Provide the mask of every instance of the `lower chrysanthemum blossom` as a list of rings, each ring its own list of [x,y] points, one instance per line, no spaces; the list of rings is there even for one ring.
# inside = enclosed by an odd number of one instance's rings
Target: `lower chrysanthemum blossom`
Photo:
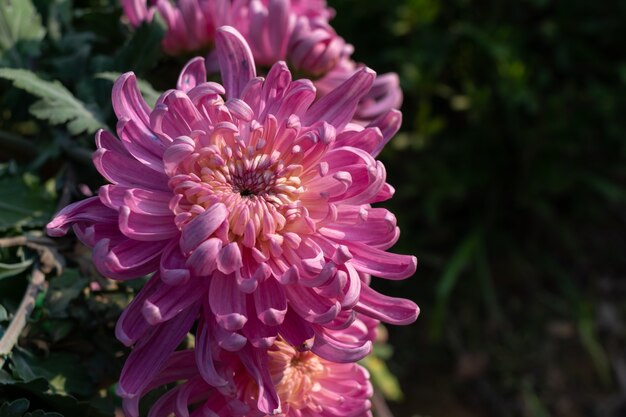
[[[373,391],[367,370],[356,363],[335,363],[324,359],[307,350],[302,350],[278,339],[264,355],[262,359],[269,371],[268,378],[264,383],[277,393],[279,405],[271,415],[286,417],[370,417],[371,398]],[[254,369],[250,370],[245,358],[222,352],[219,364],[221,372],[226,375],[229,385],[219,388],[209,385],[197,372],[193,351],[181,351],[173,354],[158,375],[151,382],[143,394],[161,385],[175,382],[179,384],[161,396],[150,409],[149,417],[187,416],[218,417],[261,417],[269,415],[257,407],[260,388]],[[125,411],[128,416],[136,415],[138,399],[124,400]]]
[[[259,382],[267,380],[268,372],[261,359],[279,336],[294,347],[306,343],[317,356],[336,362],[353,362],[367,355],[372,345],[356,320],[357,313],[391,324],[408,324],[416,320],[419,310],[413,301],[381,295],[369,286],[369,275],[395,280],[411,277],[416,267],[416,257],[386,252],[400,237],[394,216],[388,210],[371,206],[392,196],[394,190],[385,180],[385,167],[374,158],[400,126],[400,113],[392,110],[365,126],[350,124],[360,100],[370,92],[376,75],[366,67],[355,72],[348,80],[316,102],[316,89],[309,80],[293,80],[284,62],[275,63],[265,79],[256,76],[254,58],[244,38],[232,27],[218,29],[216,43],[224,86],[207,81],[203,59],[193,59],[183,70],[176,89],[165,92],[151,110],[140,95],[134,74],[126,73],[114,84],[112,98],[120,141],[108,132],[98,131],[94,165],[110,183],[99,188],[98,195],[64,208],[47,227],[52,236],[64,235],[71,226],[81,241],[93,248],[94,265],[107,277],[124,280],[155,273],[118,320],[116,334],[123,343],[135,346],[120,377],[120,392],[127,398],[137,397],[198,319],[196,350],[201,375],[207,383],[221,388],[226,382],[214,365],[213,346],[232,352],[250,352],[248,363],[256,368]],[[259,409],[270,414],[276,405],[276,395],[270,386],[259,395]]]

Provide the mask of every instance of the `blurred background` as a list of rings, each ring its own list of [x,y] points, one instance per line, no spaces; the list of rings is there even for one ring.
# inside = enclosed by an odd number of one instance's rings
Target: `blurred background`
[[[337,13],[332,23],[338,33],[355,46],[354,58],[380,72],[398,72],[404,93],[404,127],[381,156],[397,195],[385,205],[395,213],[403,233],[395,251],[417,255],[420,263],[415,277],[399,282],[376,280],[374,286],[389,294],[411,298],[421,306],[421,316],[413,326],[388,328],[388,342],[377,347],[375,360],[369,364],[380,390],[387,398],[391,414],[400,417],[626,417],[626,116],[626,1],[548,0],[327,0]],[[46,295],[39,297],[32,317],[10,362],[0,372],[0,401],[27,398],[31,406],[72,416],[111,415],[118,404],[113,389],[125,352],[113,336],[114,321],[140,283],[117,284],[94,277],[87,251],[69,238],[58,244],[67,264],[63,275],[51,279]],[[120,72],[133,69],[160,91],[171,86],[185,58],[167,60],[159,55],[160,28],[146,25],[130,37],[115,0],[43,0],[28,2],[0,0],[0,23],[13,20],[7,5],[21,5],[18,33],[24,40],[14,45],[0,32],[0,66],[33,68],[49,79],[58,79],[95,114],[93,122],[113,120],[110,105],[111,80]],[[56,126],[33,118],[27,109],[38,99],[2,79],[0,91],[0,231],[5,238],[40,229],[57,208],[88,193],[102,181],[89,165],[93,137],[83,125]],[[28,248],[0,247],[0,331],[6,328],[26,288],[29,268]],[[17,412],[0,408],[0,417],[22,416]],[[31,92],[43,87],[30,81]]]
[[[405,95],[403,129],[381,156],[397,193],[388,205],[397,216],[403,234],[396,250],[418,256],[418,272],[408,281],[397,283],[376,281],[383,289],[414,299],[421,307],[421,317],[410,328],[389,328],[394,354],[388,362],[404,391],[404,400],[390,405],[397,417],[423,416],[462,417],[485,416],[571,417],[586,416],[626,416],[626,353],[625,348],[626,288],[626,51],[623,42],[626,25],[626,1],[484,0],[401,0],[373,1],[335,0],[329,2],[337,11],[333,27],[355,46],[355,57],[380,72],[398,71]]]

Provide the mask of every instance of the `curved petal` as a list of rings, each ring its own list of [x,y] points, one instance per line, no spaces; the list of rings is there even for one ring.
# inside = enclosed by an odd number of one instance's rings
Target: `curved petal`
[[[115,332],[116,338],[125,345],[130,346],[142,337],[151,326],[145,319],[141,311],[145,300],[153,294],[161,284],[158,274],[150,278],[137,295],[124,310],[116,323]]]
[[[247,43],[243,37],[235,28],[228,26],[222,26],[217,30],[216,37],[216,47],[223,84],[228,98],[239,98],[249,80],[253,79],[256,75],[255,62],[251,51]]]
[[[419,314],[419,307],[413,302],[407,299],[386,296],[377,292],[368,286],[362,285],[359,300],[354,309],[363,314],[387,323],[397,325],[406,325],[414,322],[417,318]]]
[[[345,341],[339,340],[331,335],[329,331],[320,331],[316,329],[313,345],[311,351],[321,357],[330,361],[341,363],[355,362],[362,359],[370,353],[372,348],[372,342],[368,340],[361,344],[350,343]]]
[[[254,302],[258,319],[266,325],[271,326],[279,325],[283,322],[287,309],[287,300],[282,286],[274,278],[270,277],[259,284],[254,294]]]
[[[145,242],[129,239],[127,239],[116,245],[111,245],[110,239],[103,239],[97,243],[93,250],[92,256],[94,264],[99,272],[103,275],[113,279],[124,280],[133,279],[158,270],[159,261],[159,257],[167,243],[166,241]]]
[[[183,253],[189,254],[202,243],[211,237],[212,235],[226,219],[228,215],[228,210],[224,204],[220,203],[213,205],[197,216],[182,229],[180,244]]]
[[[407,278],[415,273],[417,264],[417,260],[414,256],[394,254],[383,251],[358,242],[351,242],[349,248],[354,258],[349,262],[359,271],[383,278],[395,280]]]
[[[376,73],[368,68],[362,68],[345,82],[311,106],[306,114],[303,118],[303,122],[307,124],[312,124],[320,120],[324,120],[330,124],[338,128],[343,128],[352,118],[356,109],[358,102],[370,89],[376,77]]]
[[[177,83],[177,89],[187,92],[189,91],[198,85],[206,82],[207,77],[205,63],[203,57],[195,57],[188,62],[180,73]]]
[[[221,377],[215,368],[213,354],[214,344],[209,331],[208,323],[203,319],[201,319],[198,325],[198,333],[196,339],[196,344],[194,349],[198,370],[205,381],[209,384],[216,387],[228,385],[228,381]]]
[[[135,121],[138,127],[146,137],[152,134],[149,128],[149,118],[150,108],[143,98],[139,90],[135,74],[130,71],[121,75],[114,84],[111,95],[113,108],[118,120],[126,119]]]
[[[172,320],[156,326],[149,337],[145,337],[140,340],[130,354],[125,363],[120,376],[119,385],[120,396],[131,398],[140,394],[153,378],[162,368],[174,350],[181,342],[191,327],[197,316],[198,307],[189,309]]]
[[[232,275],[227,275],[217,272],[212,276],[209,291],[209,303],[218,323],[226,330],[233,331],[241,329],[248,319],[246,316],[246,295],[239,290],[235,277]]]
[[[107,207],[100,201],[98,197],[91,197],[67,206],[60,211],[46,226],[47,233],[51,236],[62,236],[67,233],[71,224],[79,222],[94,223],[117,223],[117,212]]]
[[[280,402],[270,375],[268,370],[267,355],[265,352],[247,347],[241,352],[240,357],[244,365],[252,377],[258,383],[258,396],[257,405],[259,410],[267,414],[272,415],[280,414],[281,410]]]

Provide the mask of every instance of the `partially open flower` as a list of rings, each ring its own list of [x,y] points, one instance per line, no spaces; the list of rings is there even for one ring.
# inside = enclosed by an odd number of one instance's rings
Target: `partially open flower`
[[[127,345],[136,343],[120,379],[120,391],[130,399],[141,392],[200,315],[196,349],[204,380],[218,387],[227,382],[215,372],[211,357],[214,343],[227,351],[254,350],[265,352],[279,335],[294,347],[305,344],[318,356],[337,362],[352,362],[369,353],[371,343],[355,321],[357,312],[394,325],[414,322],[419,310],[413,302],[381,295],[368,286],[369,274],[394,280],[406,278],[415,272],[416,258],[387,252],[400,235],[394,216],[384,208],[371,208],[371,204],[391,198],[393,190],[385,181],[385,168],[375,157],[400,125],[400,113],[392,110],[366,127],[349,125],[359,101],[370,91],[376,75],[365,67],[317,102],[316,91],[310,80],[293,80],[284,62],[273,65],[266,79],[256,77],[252,53],[242,36],[232,27],[222,27],[217,34],[217,48],[224,86],[207,81],[203,58],[193,59],[181,73],[177,89],[162,94],[152,111],[140,95],[133,73],[124,74],[115,84],[112,97],[120,140],[101,130],[96,137],[95,167],[111,183],[100,188],[99,195],[65,207],[48,226],[49,235],[64,235],[71,225],[81,241],[93,248],[94,264],[103,275],[116,279],[130,279],[157,271],[119,319],[116,336]],[[264,376],[267,372],[256,353],[250,359]],[[270,395],[260,407],[265,412],[273,410]]]
[[[322,0],[309,1],[299,0],[176,0],[121,0],[126,17],[133,26],[138,26],[141,22],[152,20],[155,12],[162,16],[167,26],[162,48],[170,55],[211,50],[214,43],[216,27],[227,25],[235,27],[247,40],[257,65],[269,67],[278,61],[286,61],[290,69],[313,79],[320,97],[335,89],[362,67],[350,59],[354,48],[335,32],[329,22],[335,12]],[[391,109],[399,108],[402,102],[402,96],[397,75],[391,72],[375,79],[373,88],[359,103],[355,116],[355,121],[366,124],[378,118]],[[208,66],[213,69],[215,54],[209,54]]]

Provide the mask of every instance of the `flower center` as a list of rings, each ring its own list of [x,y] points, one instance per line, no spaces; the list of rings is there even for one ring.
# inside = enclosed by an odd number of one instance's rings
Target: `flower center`
[[[195,216],[216,203],[223,203],[229,211],[229,240],[234,241],[242,241],[247,247],[257,246],[281,233],[285,226],[302,214],[298,196],[304,191],[299,176],[302,169],[301,165],[287,165],[281,157],[280,152],[258,147],[246,146],[240,141],[229,143],[219,139],[208,146],[202,146],[196,141],[193,156],[182,164],[187,174],[174,176],[170,184],[181,198],[176,202],[175,213],[185,214],[177,217],[178,226],[181,228]]]
[[[278,349],[277,350],[268,352],[270,357],[269,366],[271,375],[281,402],[288,405],[290,409],[302,409],[312,406],[311,395],[320,390],[321,386],[318,380],[324,376],[325,372],[325,367],[318,356],[309,351],[299,352],[283,341],[277,341],[275,345]]]

